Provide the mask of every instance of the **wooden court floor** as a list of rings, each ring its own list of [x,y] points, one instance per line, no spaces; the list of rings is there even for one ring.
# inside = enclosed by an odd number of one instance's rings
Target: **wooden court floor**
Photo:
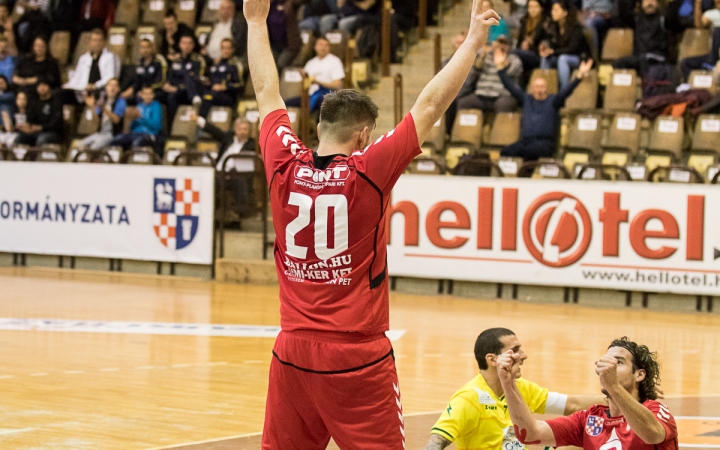
[[[225,449],[257,449],[262,425],[272,338],[133,334],[125,332],[81,332],[30,326],[21,330],[0,329],[0,448],[5,449]],[[394,344],[407,421],[409,450],[423,447],[430,426],[453,392],[477,373],[472,351],[477,333],[489,327],[502,326],[515,330],[529,356],[523,368],[524,376],[553,390],[568,393],[597,393],[600,387],[592,365],[613,338],[626,335],[660,352],[662,383],[670,408],[678,418],[682,448],[720,448],[720,316],[586,308],[575,305],[542,305],[511,301],[461,299],[445,296],[426,297],[391,294],[391,329],[406,331]],[[277,288],[226,284],[188,279],[45,269],[0,269],[0,325],[10,319],[46,319],[87,322],[102,328],[103,323],[159,323],[274,326],[278,324]]]

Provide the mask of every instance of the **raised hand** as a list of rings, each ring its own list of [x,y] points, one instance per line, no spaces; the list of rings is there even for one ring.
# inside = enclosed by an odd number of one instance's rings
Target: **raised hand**
[[[270,4],[270,0],[243,0],[243,13],[247,22],[261,22],[265,25],[269,12]]]
[[[507,52],[505,49],[498,47],[493,52],[493,59],[495,66],[499,69],[503,68],[504,67],[507,60]]]
[[[615,358],[603,356],[596,362],[596,374],[599,376],[601,384],[604,389],[608,390],[618,384],[617,369],[618,362]]]
[[[497,367],[498,375],[502,384],[513,382],[518,376],[520,372],[520,355],[509,350],[498,356],[497,361]]]
[[[588,60],[581,62],[578,69],[578,77],[582,78],[583,77],[590,71],[593,65],[593,61],[592,59],[588,59]]]
[[[500,16],[493,10],[488,10],[482,13],[482,0],[473,0],[470,24],[466,40],[469,40],[475,44],[478,49],[486,43],[488,31],[490,27],[499,24]]]

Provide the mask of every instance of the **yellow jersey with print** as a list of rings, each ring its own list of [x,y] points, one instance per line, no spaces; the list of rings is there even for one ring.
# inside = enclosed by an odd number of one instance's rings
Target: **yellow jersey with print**
[[[515,436],[506,400],[504,395],[498,397],[488,385],[482,375],[478,374],[474,379],[469,382],[454,394],[447,407],[433,427],[431,432],[442,436],[455,443],[457,450],[521,450],[526,448]],[[532,412],[544,415],[549,391],[527,380],[521,378],[516,380],[519,391]]]

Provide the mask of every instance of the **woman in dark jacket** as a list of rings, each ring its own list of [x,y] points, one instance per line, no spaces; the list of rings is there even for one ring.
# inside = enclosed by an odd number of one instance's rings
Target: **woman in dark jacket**
[[[542,39],[543,35],[547,34],[547,29],[551,24],[551,19],[547,16],[542,4],[539,0],[529,0],[527,3],[527,14],[521,19],[518,40],[518,47],[515,51],[516,55],[521,59],[524,71],[526,75],[540,66],[541,59],[538,50],[538,45]]]
[[[560,0],[553,4],[551,11],[552,22],[548,28],[539,45],[538,50],[541,57],[541,68],[557,67],[560,87],[565,87],[569,82],[572,70],[576,69],[581,61],[590,57],[590,48],[583,32],[583,28],[577,17],[577,8],[568,0]]]

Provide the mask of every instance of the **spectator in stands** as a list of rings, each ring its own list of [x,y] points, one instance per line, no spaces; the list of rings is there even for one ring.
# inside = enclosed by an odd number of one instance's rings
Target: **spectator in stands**
[[[195,45],[194,36],[190,35],[184,35],[179,38],[180,52],[179,59],[171,63],[168,72],[167,81],[163,86],[160,98],[164,100],[168,108],[168,118],[172,121],[178,108],[180,105],[193,104],[200,105],[202,101],[199,95],[199,87],[200,79],[206,75],[206,65],[205,58],[193,51]]]
[[[154,92],[152,87],[147,85],[142,87],[140,94],[141,103],[134,107],[127,108],[125,114],[128,120],[132,120],[130,127],[130,132],[126,134],[120,134],[113,138],[108,144],[110,146],[120,146],[124,149],[151,146],[155,147],[155,142],[162,127],[162,107],[158,101],[154,99]]]
[[[600,53],[602,44],[602,39],[609,27],[612,7],[612,0],[582,0],[582,20],[587,28],[592,32],[592,47]]]
[[[506,21],[503,15],[500,15],[500,20],[498,25],[491,27],[488,33],[488,43],[491,44],[500,36],[510,36],[510,32]],[[482,5],[482,11],[485,12],[489,10],[494,9],[494,4],[492,0],[483,0]]]
[[[50,0],[28,0],[24,7],[24,12],[14,25],[14,33],[16,37],[16,44],[19,52],[24,53],[29,52],[33,42],[37,36],[42,36],[47,40],[50,36],[52,29],[50,21]]]
[[[126,89],[120,96],[127,100],[132,104],[136,103],[135,98],[139,93],[142,87],[149,84],[158,95],[166,81],[168,67],[167,62],[163,56],[156,53],[154,43],[148,39],[142,39],[139,46],[140,61],[136,67],[131,86]]]
[[[18,93],[15,99],[15,106],[12,112],[8,112],[4,111],[0,112],[0,116],[2,119],[2,128],[5,132],[0,132],[0,144],[11,148],[19,134],[17,133],[16,127],[25,123],[27,119],[27,115],[28,95],[24,92],[18,92]]]
[[[536,160],[542,157],[551,157],[556,149],[556,139],[558,128],[559,111],[564,105],[565,101],[579,84],[581,79],[588,73],[592,66],[592,59],[581,63],[576,74],[576,78],[565,86],[557,95],[549,95],[545,79],[537,78],[532,81],[529,94],[525,93],[507,73],[508,62],[504,51],[496,51],[494,55],[496,67],[500,68],[499,75],[503,84],[512,94],[523,107],[521,130],[521,137],[519,141],[503,148],[501,152],[501,156],[521,157],[525,160]]]
[[[664,17],[658,12],[658,0],[642,0],[641,11],[635,15],[633,56],[618,59],[613,64],[613,68],[626,69],[635,69],[642,78],[646,75],[649,66],[658,63],[665,63],[668,58],[668,36],[664,24]]]
[[[242,15],[236,13],[236,8],[234,3],[230,0],[223,0],[220,4],[218,12],[219,17],[208,37],[208,41],[206,47],[208,56],[213,60],[218,60],[221,56],[221,44],[224,39],[231,39],[235,50],[235,55],[241,58],[244,66],[247,67],[247,24]]]
[[[39,76],[37,84],[37,96],[30,97],[27,108],[27,122],[16,126],[19,133],[15,143],[33,146],[39,146],[49,143],[60,143],[63,124],[62,103],[59,95],[54,94],[46,78]]]
[[[197,122],[199,128],[207,132],[215,139],[220,142],[220,147],[216,167],[218,171],[222,171],[226,165],[225,169],[238,168],[238,160],[226,164],[225,162],[230,155],[252,155],[256,154],[257,143],[250,135],[250,124],[246,119],[241,117],[236,119],[232,130],[224,132],[202,117],[192,114],[191,120]],[[247,216],[251,209],[252,195],[252,185],[247,178],[233,178],[226,181],[226,190],[232,199],[234,209],[241,218]]]
[[[453,124],[457,110],[462,109],[480,109],[484,111],[507,112],[511,111],[516,107],[516,102],[512,95],[503,85],[498,74],[498,70],[495,64],[494,54],[499,51],[506,56],[507,64],[505,71],[508,76],[518,81],[523,72],[522,63],[516,55],[508,53],[510,49],[510,40],[505,36],[499,36],[491,45],[483,50],[476,61],[476,66],[471,72],[456,100],[456,107],[451,106],[447,111],[446,122],[449,132]],[[474,92],[467,95],[462,95],[470,89],[474,86]]]
[[[290,66],[301,49],[302,43],[297,18],[299,7],[304,4],[307,0],[272,0],[267,20],[270,44],[274,55],[277,67],[281,72],[283,68]]]
[[[80,9],[80,15],[78,25],[78,34],[85,31],[89,31],[98,28],[102,28],[106,32],[114,22],[115,14],[115,6],[112,1],[104,0],[83,0]]]
[[[8,47],[11,54],[17,55],[17,49],[15,41],[15,37],[13,25],[12,17],[10,13],[10,8],[8,4],[0,1],[0,35],[4,35],[8,42]]]
[[[120,92],[119,80],[113,78],[106,84],[104,92],[98,98],[93,94],[85,94],[85,106],[95,110],[95,114],[100,118],[99,130],[95,133],[89,135],[82,139],[81,146],[93,150],[100,150],[106,147],[108,143],[112,141],[115,136],[120,134],[127,105],[125,99],[119,96]]]
[[[720,49],[720,0],[715,0],[714,8],[701,13],[701,9],[702,5],[701,0],[696,0],[694,11],[695,11],[695,24],[697,28],[710,28],[712,31],[712,48],[709,54],[687,58],[683,59],[680,63],[681,70],[685,79],[688,80],[691,70],[712,70],[718,60],[718,56]]]
[[[234,48],[232,39],[227,38],[222,41],[220,57],[216,59],[210,67],[208,75],[203,88],[202,105],[200,109],[201,116],[206,116],[212,106],[227,106],[232,107],[235,103],[243,85],[243,67],[240,59],[234,56]]]
[[[635,14],[636,6],[638,2],[637,0],[613,0],[610,15],[610,28],[633,28],[635,24],[634,18]],[[672,2],[676,4],[681,2]]]
[[[590,49],[583,33],[582,25],[578,22],[577,11],[574,5],[568,0],[558,0],[552,7],[551,12],[552,22],[547,30],[548,34],[543,36],[543,41],[539,42],[538,50],[541,57],[541,68],[552,68],[557,67],[560,88],[567,86],[570,80],[571,71],[579,66],[580,62],[590,56]]]
[[[0,34],[0,75],[4,76],[8,80],[12,79],[13,74],[15,70],[17,61],[16,57],[11,55],[8,50],[8,42],[6,37]]]
[[[539,0],[528,0],[527,5],[527,12],[520,22],[520,28],[518,40],[520,43],[514,53],[522,60],[524,72],[527,76],[533,70],[540,66],[541,59],[538,50],[539,44],[551,23],[551,19],[546,14]]]
[[[376,0],[346,0],[344,4],[339,8],[339,12],[337,16],[337,28],[349,35],[354,35],[354,33],[365,25],[374,23],[379,24],[381,20],[382,1]]]
[[[345,71],[342,61],[335,55],[330,52],[330,43],[324,37],[320,37],[316,40],[314,48],[316,56],[307,62],[303,70],[309,76],[312,83],[309,90],[311,111],[315,112],[319,111],[324,95],[332,91],[342,88],[345,75]],[[300,107],[300,97],[287,99],[286,105]]]
[[[4,75],[0,75],[0,112],[4,111],[11,112],[14,107],[15,103],[15,94],[11,88],[8,79]]]
[[[81,103],[84,91],[93,91],[102,89],[109,80],[113,78],[119,78],[121,66],[119,59],[116,55],[105,48],[105,34],[102,29],[96,28],[91,33],[89,47],[89,51],[82,55],[79,59],[74,72],[70,80],[62,87],[66,90],[63,99],[65,103]]]
[[[316,35],[323,36],[327,33],[333,30],[337,23],[337,15],[339,11],[338,5],[336,0],[309,0],[304,10],[304,18],[299,24],[299,29],[313,31]]]
[[[400,47],[402,43],[400,34],[408,32],[417,25],[418,7],[418,0],[392,0],[391,31],[391,58],[396,62],[397,51]]]
[[[454,35],[452,39],[453,53],[441,62],[441,67],[444,68],[450,60],[454,54],[460,47],[466,38],[466,31],[462,31],[455,35]]]
[[[16,67],[15,73],[12,79],[13,83],[26,92],[35,92],[37,81],[39,76],[44,76],[53,90],[61,86],[61,78],[58,63],[49,53],[47,41],[42,37],[37,37],[33,43],[32,52],[20,58]]]
[[[161,39],[160,50],[160,54],[170,61],[177,61],[180,57],[180,38],[183,36],[192,36],[194,41],[194,36],[193,31],[187,24],[178,21],[176,13],[173,9],[168,9],[163,19],[164,28],[160,32]],[[195,51],[198,51],[199,49],[194,42]]]

